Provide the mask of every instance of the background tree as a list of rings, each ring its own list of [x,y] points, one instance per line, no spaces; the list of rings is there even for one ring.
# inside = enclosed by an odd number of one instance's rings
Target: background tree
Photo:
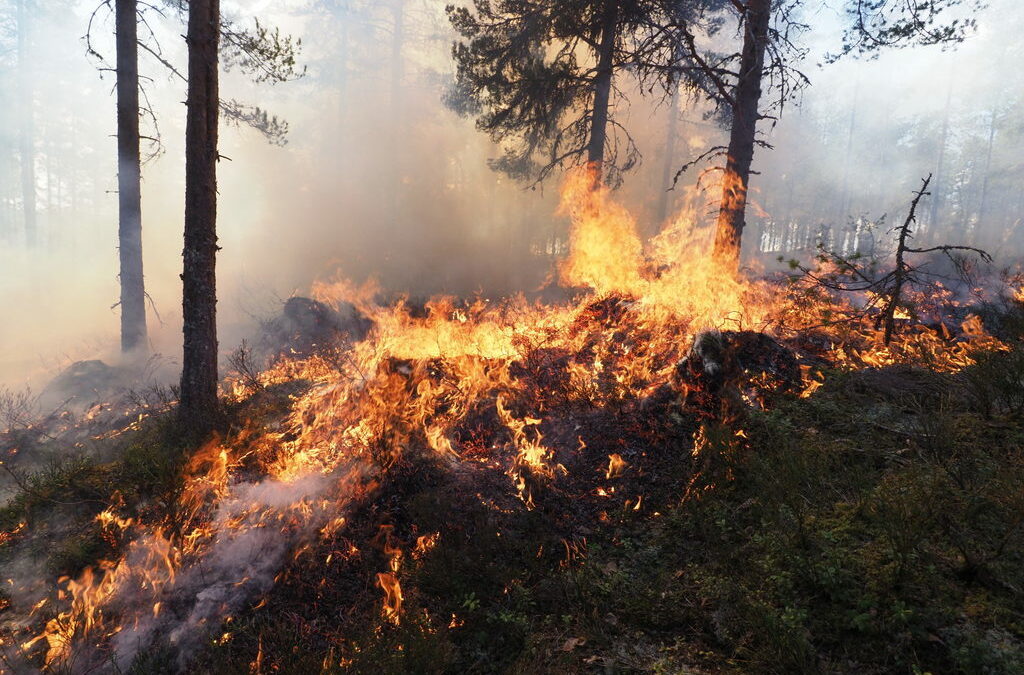
[[[0,4],[0,98],[9,102],[0,115],[0,234],[10,246],[8,250],[51,252],[63,247],[73,248],[78,240],[91,238],[82,222],[82,207],[93,202],[93,197],[115,192],[111,185],[101,185],[102,177],[96,175],[92,138],[79,133],[90,123],[91,107],[80,99],[61,95],[80,82],[85,68],[52,46],[56,34],[61,34],[65,44],[72,44],[80,29],[79,16],[68,10],[68,3],[52,0],[11,0]],[[64,227],[65,222],[75,223],[76,227]]]
[[[816,261],[827,266],[824,271],[809,269],[794,261],[793,265],[810,281],[832,291],[864,293],[869,300],[859,314],[874,314],[875,329],[883,329],[883,342],[888,345],[896,331],[898,310],[913,308],[904,306],[907,289],[913,288],[919,292],[941,296],[943,286],[935,280],[948,280],[943,271],[932,271],[930,254],[940,254],[948,260],[951,268],[961,280],[971,285],[972,258],[976,258],[987,264],[994,261],[987,251],[970,246],[945,244],[923,248],[912,246],[917,214],[922,198],[929,195],[928,188],[932,178],[929,174],[914,194],[907,217],[901,225],[892,229],[895,236],[892,269],[883,273],[877,269],[883,260],[874,257],[846,256],[822,248]]]
[[[137,0],[115,0],[116,39],[118,175],[118,230],[120,275],[121,347],[123,352],[132,352],[145,345],[147,337],[142,245],[141,172],[139,113],[138,38],[137,34],[138,16]]]
[[[30,0],[16,0],[17,13],[18,112],[20,173],[24,222],[25,241],[30,248],[37,244],[37,228],[36,207],[37,189],[35,173],[35,137],[34,128],[32,59],[30,54],[31,38],[31,13]]]
[[[17,208],[18,199],[15,187],[20,191],[19,165],[17,134],[19,125],[17,111],[3,108],[0,112],[0,187],[0,238],[8,247],[17,239],[17,233],[23,225],[20,221],[20,213]],[[18,96],[17,89],[16,51],[17,37],[17,12],[15,6],[0,6],[0,71],[0,94],[10,100],[14,100]]]
[[[154,130],[149,139],[154,145],[149,158],[157,156],[162,148],[156,117],[140,80],[138,54],[140,48],[150,55],[168,72],[184,81],[186,77],[165,56],[146,13],[167,18],[167,9],[182,17],[188,6],[179,0],[165,0],[164,7],[144,2],[141,7],[137,0],[114,0],[116,67],[111,69],[94,45],[93,26],[99,12],[110,7],[110,0],[103,0],[91,14],[85,38],[87,51],[97,62],[101,73],[112,69],[116,74],[118,158],[118,241],[120,272],[121,348],[126,353],[145,348],[147,332],[145,305],[146,295],[143,268],[141,194],[140,116],[148,117]],[[300,77],[303,71],[297,68],[295,58],[302,43],[262,25],[256,20],[254,29],[244,29],[230,21],[220,21],[220,49],[228,67],[239,66],[258,82],[280,82]],[[236,125],[245,125],[260,131],[272,143],[283,144],[287,133],[287,124],[258,107],[228,99],[217,102],[225,118]],[[141,23],[146,29],[145,39],[139,40],[138,27]],[[140,107],[140,91],[145,99],[145,106]]]

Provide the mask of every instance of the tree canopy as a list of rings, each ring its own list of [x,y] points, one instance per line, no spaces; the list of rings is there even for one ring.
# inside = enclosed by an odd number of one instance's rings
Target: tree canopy
[[[720,0],[685,0],[674,2],[651,0],[570,0],[476,0],[472,7],[448,6],[449,18],[462,39],[452,47],[457,69],[455,85],[446,101],[458,112],[476,117],[478,128],[503,144],[504,154],[491,165],[517,178],[541,180],[556,168],[595,160],[591,146],[597,142],[608,179],[614,183],[640,160],[640,150],[615,112],[626,94],[620,76],[628,74],[646,95],[664,96],[681,82],[695,91],[707,83],[701,72],[680,62],[681,55],[667,27],[680,24],[699,25],[705,34],[713,35],[722,23],[713,11],[725,3]],[[607,134],[601,126],[601,76],[608,78]],[[683,70],[692,77],[681,79]]]

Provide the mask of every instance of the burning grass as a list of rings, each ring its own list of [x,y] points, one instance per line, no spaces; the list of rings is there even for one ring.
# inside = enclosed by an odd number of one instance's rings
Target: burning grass
[[[593,289],[562,305],[437,299],[416,313],[405,303],[375,304],[372,290],[341,282],[316,286],[315,299],[359,310],[366,339],[317,345],[257,373],[249,367],[233,385],[233,414],[221,437],[194,451],[146,438],[141,430],[109,474],[113,486],[79,517],[106,546],[77,556],[106,558],[91,566],[66,564],[56,594],[5,631],[5,655],[17,667],[84,672],[103,669],[331,672],[521,672],[690,666],[844,670],[865,661],[875,668],[905,660],[936,636],[922,664],[960,664],[957,648],[974,649],[1002,613],[1020,611],[1004,589],[1021,587],[1010,563],[1019,558],[1019,462],[1007,437],[982,450],[972,434],[994,433],[1018,407],[1019,353],[987,333],[977,317],[939,328],[908,324],[889,345],[847,300],[802,285],[727,273],[692,253],[701,241],[682,218],[644,253],[629,215],[581,174],[567,184],[563,209],[573,219],[573,254],[560,271],[566,284]],[[916,591],[927,585],[947,603],[966,602],[953,578],[975,579],[997,598],[957,634],[942,635],[934,616],[918,626]],[[971,427],[963,436],[919,429],[934,406],[906,415],[908,401],[957,391],[950,424]],[[34,518],[25,498],[3,521],[7,548],[26,536],[18,526]],[[976,474],[962,476],[933,445],[944,438]],[[917,508],[939,499],[953,502],[944,521]],[[859,630],[858,653],[843,655],[839,634]],[[876,650],[878,641],[899,627],[897,649]]]

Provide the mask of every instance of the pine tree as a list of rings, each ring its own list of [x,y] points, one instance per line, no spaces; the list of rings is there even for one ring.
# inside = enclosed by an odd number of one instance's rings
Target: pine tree
[[[219,99],[218,53],[220,33],[219,0],[190,0],[188,14],[188,84],[186,138],[186,167],[183,289],[183,324],[184,342],[179,411],[183,422],[193,433],[202,434],[214,425],[218,412],[218,348],[216,318],[216,279],[215,270],[217,246],[216,220]]]
[[[739,51],[723,54],[697,49],[694,26],[681,22],[676,33],[682,37],[688,59],[688,72],[700,70],[709,85],[705,90],[731,124],[728,148],[715,148],[705,156],[725,156],[722,191],[713,255],[726,267],[737,268],[739,263],[752,161],[756,145],[765,143],[757,136],[757,122],[777,117],[783,107],[808,80],[794,67],[807,52],[799,46],[797,35],[807,27],[798,20],[804,0],[731,0],[728,6],[737,20],[742,38]],[[974,26],[974,20],[951,17],[948,10],[962,5],[980,7],[983,0],[928,0],[924,2],[898,2],[894,0],[851,1],[846,5],[849,22],[841,49],[828,60],[835,60],[847,54],[872,55],[885,48],[899,48],[914,45],[950,44],[962,41]],[[769,84],[768,97],[763,86],[767,80]]]
[[[515,178],[541,180],[564,165],[591,164],[606,183],[616,184],[641,156],[627,129],[616,118],[616,104],[624,95],[616,80],[626,75],[645,85],[639,91],[670,97],[680,83],[693,87],[692,81],[678,77],[684,66],[676,63],[677,54],[671,34],[662,29],[681,16],[697,24],[707,19],[707,10],[722,3],[711,0],[685,0],[665,3],[647,0],[545,0],[526,2],[519,0],[475,1],[473,8],[448,6],[449,19],[462,38],[452,49],[457,68],[455,87],[448,99],[449,105],[463,114],[476,116],[478,128],[504,144],[505,154],[491,164]],[[703,23],[712,33],[716,22]]]

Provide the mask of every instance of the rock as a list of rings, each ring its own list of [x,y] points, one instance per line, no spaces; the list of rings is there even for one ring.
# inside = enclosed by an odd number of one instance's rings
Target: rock
[[[540,288],[534,291],[530,291],[525,294],[528,300],[533,303],[538,302],[544,305],[560,305],[568,303],[580,296],[589,293],[591,290],[584,287],[572,287],[562,286],[560,281],[556,279],[548,279]]]
[[[769,336],[762,333],[751,331],[706,331],[697,335],[688,355],[677,365],[672,384],[682,397],[684,406],[697,408],[713,415],[718,414],[723,404],[734,409],[745,399],[760,400],[764,394],[769,394],[799,391],[802,382],[799,364],[793,352]]]
[[[42,398],[48,402],[59,403],[66,400],[78,404],[88,404],[109,399],[116,393],[124,388],[123,375],[119,369],[108,365],[100,360],[83,360],[71,364],[49,383],[42,392]]]
[[[764,375],[774,380],[775,390],[794,391],[800,389],[802,383],[801,372],[798,361],[793,351],[766,334],[752,331],[725,331],[723,335],[734,352],[740,367],[748,376]]]
[[[617,296],[608,296],[587,305],[574,324],[572,329],[575,333],[583,329],[589,329],[595,324],[605,329],[615,327],[621,323],[630,309],[636,302],[633,298]]]
[[[317,300],[297,296],[287,299],[281,315],[264,325],[264,335],[261,342],[265,350],[273,354],[293,354],[307,357],[318,349],[345,341],[357,342],[366,338],[374,323],[350,303],[344,302],[333,308]]]

